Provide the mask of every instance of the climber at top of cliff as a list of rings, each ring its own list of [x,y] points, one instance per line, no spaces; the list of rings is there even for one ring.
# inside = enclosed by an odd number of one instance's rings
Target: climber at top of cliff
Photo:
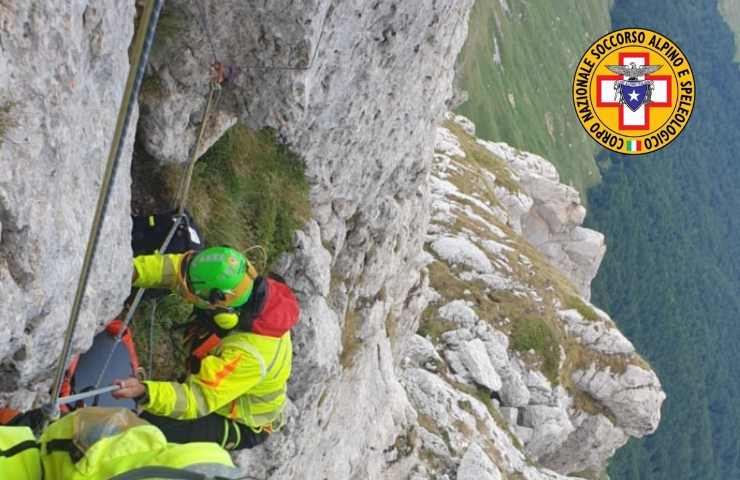
[[[122,387],[113,394],[118,398],[135,398],[144,411],[141,417],[160,428],[170,442],[213,441],[231,449],[251,448],[265,441],[269,433],[282,426],[286,399],[286,385],[291,372],[292,350],[290,330],[297,322],[299,315],[298,303],[290,288],[279,278],[258,276],[256,270],[240,252],[227,247],[212,247],[199,252],[190,251],[182,254],[165,254],[141,255],[134,259],[134,286],[148,288],[167,288],[176,292],[195,307],[186,340],[189,345],[188,375],[184,382],[160,381],[140,381],[134,378],[116,381]]]

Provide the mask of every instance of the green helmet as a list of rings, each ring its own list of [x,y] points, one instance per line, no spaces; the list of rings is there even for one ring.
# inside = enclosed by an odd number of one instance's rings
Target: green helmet
[[[218,301],[228,307],[238,307],[246,303],[251,294],[256,273],[243,254],[229,247],[212,247],[195,254],[189,264],[187,273],[190,287],[195,295],[208,302]]]

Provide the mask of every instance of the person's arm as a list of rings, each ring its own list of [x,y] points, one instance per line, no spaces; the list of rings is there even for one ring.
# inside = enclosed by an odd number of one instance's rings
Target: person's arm
[[[160,254],[156,253],[151,255],[141,255],[134,258],[134,276],[133,283],[134,287],[153,288],[167,288],[173,290],[177,288],[178,278],[184,254]]]
[[[152,414],[179,419],[192,419],[204,416],[221,408],[251,389],[261,379],[259,363],[252,355],[240,349],[226,348],[221,356],[208,356],[202,359],[200,373],[189,375],[186,383],[155,381],[146,381],[137,385],[130,379],[119,383],[126,387],[113,393],[116,398],[124,397],[129,398],[144,397],[141,406]]]

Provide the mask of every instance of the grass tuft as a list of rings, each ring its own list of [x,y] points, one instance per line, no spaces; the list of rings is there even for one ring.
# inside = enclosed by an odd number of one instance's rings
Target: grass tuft
[[[343,347],[340,356],[340,363],[344,369],[348,369],[354,366],[355,357],[359,350],[361,345],[361,341],[357,337],[361,324],[361,317],[356,311],[351,310],[346,313],[344,325],[342,329],[342,343]]]
[[[148,378],[156,378],[177,379],[186,374],[185,365],[187,355],[184,349],[181,335],[174,333],[182,331],[175,328],[188,320],[192,307],[175,294],[171,294],[158,300],[155,313],[154,333],[150,343],[150,327],[152,303],[144,301],[133,320],[132,332],[139,359],[140,365],[147,369],[149,368],[148,360],[153,347],[153,358],[152,371],[146,371]]]
[[[515,350],[524,353],[532,350],[542,357],[543,361],[542,372],[553,384],[558,384],[558,375],[560,355],[559,343],[556,332],[553,329],[547,322],[540,318],[524,318],[516,321],[513,326],[511,337],[511,347]]]
[[[574,309],[578,311],[581,316],[586,320],[594,322],[600,319],[598,315],[594,309],[590,306],[585,303],[581,298],[575,295],[569,295],[566,300],[566,307],[570,309]]]
[[[471,165],[471,163],[494,174],[496,178],[495,183],[513,193],[521,192],[518,184],[514,179],[508,167],[504,161],[491,153],[485,148],[477,143],[475,138],[470,135],[459,125],[453,121],[449,120],[444,123],[444,127],[456,136],[466,154],[465,164]],[[487,192],[491,204],[497,204],[498,200],[493,192]],[[481,185],[483,189],[488,190],[487,185]]]
[[[305,167],[302,161],[285,146],[276,142],[275,132],[268,129],[254,132],[242,125],[235,125],[203,155],[196,165],[188,203],[188,207],[203,231],[209,245],[229,245],[242,251],[258,244],[266,249],[268,267],[284,252],[291,250],[294,232],[310,218],[309,189],[304,173]]]
[[[420,321],[420,325],[417,334],[423,337],[429,338],[432,343],[437,344],[440,342],[442,334],[455,329],[456,325],[452,322],[437,316],[437,308],[434,306],[429,306],[422,314]]]
[[[11,113],[12,110],[15,105],[13,102],[7,102],[0,104],[0,146],[2,143],[8,130],[16,127],[17,124]]]

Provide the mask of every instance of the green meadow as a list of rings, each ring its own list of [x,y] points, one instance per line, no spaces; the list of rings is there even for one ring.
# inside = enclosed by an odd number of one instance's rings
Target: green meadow
[[[609,8],[612,0],[560,0],[478,0],[471,13],[468,38],[458,61],[458,86],[469,93],[469,99],[456,110],[475,121],[479,138],[506,142],[513,146],[541,155],[554,163],[563,179],[582,192],[601,181],[594,158],[599,148],[582,130],[571,103],[571,85],[574,68],[583,53],[591,43],[610,29]]]

